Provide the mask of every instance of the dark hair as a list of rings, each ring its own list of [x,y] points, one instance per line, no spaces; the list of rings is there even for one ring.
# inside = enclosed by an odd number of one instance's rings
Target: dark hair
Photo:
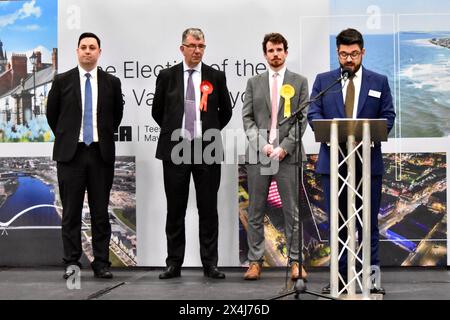
[[[79,47],[81,40],[85,38],[95,38],[97,41],[99,48],[101,47],[101,43],[99,38],[98,37],[98,36],[93,33],[89,32],[85,32],[80,35],[78,42],[78,47]]]
[[[340,45],[349,45],[358,44],[361,49],[364,48],[364,42],[362,34],[357,30],[355,29],[349,28],[340,32],[336,37],[336,45],[338,49]]]
[[[264,36],[264,39],[262,43],[263,52],[266,53],[266,45],[269,41],[275,44],[277,44],[282,43],[285,51],[289,50],[288,49],[288,43],[286,39],[279,33],[269,33]]]

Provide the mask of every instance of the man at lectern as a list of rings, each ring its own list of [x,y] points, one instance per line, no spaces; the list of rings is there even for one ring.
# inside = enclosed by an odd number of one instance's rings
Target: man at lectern
[[[335,89],[340,88],[338,84],[322,97],[311,104],[308,113],[308,120],[312,128],[312,120],[319,119],[348,118],[355,119],[359,118],[380,119],[386,119],[388,132],[392,129],[396,117],[387,77],[366,69],[362,65],[362,61],[365,54],[364,41],[360,32],[354,29],[347,29],[340,32],[336,38],[337,54],[341,68],[317,75],[312,90],[311,97],[317,96],[320,92],[328,87],[335,81],[340,78],[342,74],[346,73],[341,82],[341,90]],[[378,214],[380,206],[383,168],[383,163],[380,143],[375,143],[371,150],[371,265],[379,266],[378,247],[379,243]],[[327,213],[330,213],[330,147],[322,143],[316,168],[316,173],[320,174],[326,200]],[[339,272],[345,279],[347,274],[347,257],[344,253],[339,260]],[[341,212],[347,212],[347,198],[346,193],[339,196],[339,208]],[[362,168],[358,157],[356,157],[356,181],[360,181]],[[384,294],[384,288],[375,286],[370,292]],[[322,293],[330,293],[330,285],[322,289]],[[339,171],[342,176],[347,176],[346,167]],[[356,208],[360,206],[361,201],[357,196]],[[339,237],[345,240],[346,234],[340,233]],[[361,228],[358,222],[358,233],[361,234]],[[345,149],[345,143],[340,147]],[[361,192],[361,188],[357,191]]]
[[[306,159],[303,147],[299,145],[300,138],[306,129],[306,109],[303,110],[303,116],[300,129],[295,120],[291,121],[282,126],[277,124],[300,108],[308,98],[308,86],[306,78],[287,69],[285,63],[288,53],[288,42],[279,32],[265,35],[262,45],[264,56],[269,66],[269,70],[248,80],[242,112],[244,129],[250,143],[249,151],[258,155],[253,162],[247,155],[248,190],[249,194],[248,225],[247,234],[249,267],[243,278],[247,280],[256,280],[260,278],[261,268],[265,252],[264,217],[269,189],[272,179],[276,180],[278,189],[282,202],[285,227],[286,242],[288,261],[291,271],[291,280],[306,278],[306,273],[303,268],[300,276],[299,253],[299,236],[298,179],[296,179],[298,165]],[[264,163],[264,159],[271,159],[276,162],[277,166],[268,166]]]
[[[206,48],[204,32],[197,28],[189,28],[183,32],[180,50],[184,58],[183,62],[160,72],[156,81],[155,95],[153,101],[152,116],[161,128],[155,157],[162,160],[165,193],[167,202],[167,215],[166,226],[167,248],[166,269],[158,276],[162,280],[180,276],[185,252],[185,220],[191,175],[194,181],[199,219],[200,255],[205,276],[216,279],[225,279],[225,274],[218,269],[218,215],[217,204],[221,173],[222,151],[222,142],[220,131],[227,125],[232,115],[231,99],[227,88],[225,74],[201,62]],[[214,159],[207,159],[213,149]]]

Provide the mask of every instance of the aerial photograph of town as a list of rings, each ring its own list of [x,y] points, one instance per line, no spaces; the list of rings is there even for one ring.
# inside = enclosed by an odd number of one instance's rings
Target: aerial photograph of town
[[[21,266],[40,265],[57,265],[62,263],[61,218],[63,212],[59,195],[55,162],[46,157],[30,158],[0,158],[0,252],[0,265],[17,265]],[[113,266],[136,266],[136,203],[135,180],[135,157],[121,157],[116,158],[114,182],[111,193],[109,208],[112,236],[110,243],[110,259]],[[82,240],[83,252],[82,263],[86,264],[93,260],[89,208],[86,196],[82,213]]]
[[[445,266],[447,262],[447,216],[446,153],[405,153],[403,154],[384,154],[385,172],[383,179],[383,191],[380,211],[378,216],[380,233],[380,263],[385,266]],[[303,251],[306,264],[312,266],[325,266],[329,264],[328,227],[328,219],[325,211],[324,196],[320,181],[314,171],[317,155],[309,155],[303,174],[304,189],[300,183],[300,217],[303,224]],[[276,189],[276,182],[272,182],[268,197],[265,221],[266,251],[265,264],[271,266],[285,266],[287,261],[281,200]],[[247,262],[247,242],[246,238],[248,197],[245,165],[239,167],[239,177],[240,261],[244,266]]]

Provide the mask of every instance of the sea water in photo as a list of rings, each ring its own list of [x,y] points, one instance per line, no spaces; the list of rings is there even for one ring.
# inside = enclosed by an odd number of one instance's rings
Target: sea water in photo
[[[401,113],[401,131],[403,137],[442,137],[450,134],[449,116],[450,108],[450,32],[435,32],[431,33],[411,32],[401,32],[399,36],[399,54],[400,58],[399,65],[400,92],[399,109]]]
[[[364,35],[366,53],[363,59],[363,64],[366,68],[387,76],[392,94],[396,102],[398,133],[397,137],[441,137],[450,135],[450,32],[435,32],[431,33],[419,32],[401,32],[397,34]],[[330,40],[331,69],[339,66],[336,52],[335,35],[331,35]],[[389,136],[393,137],[393,130]],[[398,42],[398,50],[395,49]]]

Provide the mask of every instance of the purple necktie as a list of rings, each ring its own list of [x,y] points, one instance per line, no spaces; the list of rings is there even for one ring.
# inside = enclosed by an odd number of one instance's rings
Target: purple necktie
[[[196,116],[196,112],[195,93],[193,81],[192,76],[195,70],[190,69],[186,71],[190,72],[189,73],[185,98],[185,104],[184,108],[185,114],[185,128],[190,134],[190,140],[194,139],[194,131]]]

